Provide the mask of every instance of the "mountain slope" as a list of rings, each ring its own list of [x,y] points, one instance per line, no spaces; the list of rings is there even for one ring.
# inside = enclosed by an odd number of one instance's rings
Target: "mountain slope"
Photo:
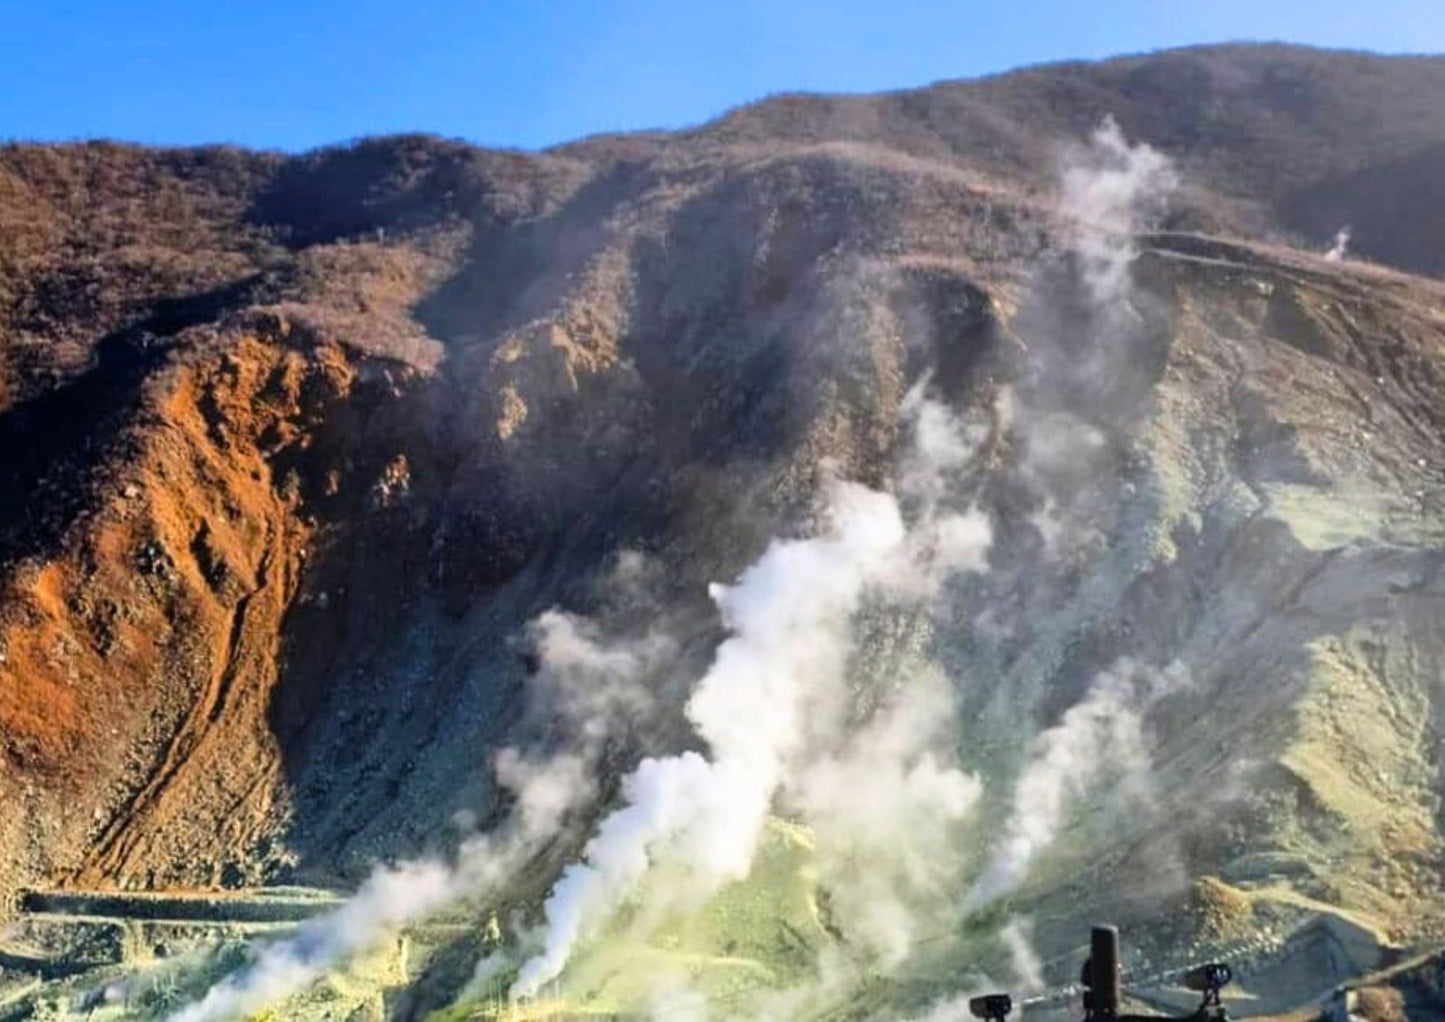
[[[1187,670],[1189,687],[1138,697],[1152,766],[1148,806],[1078,808],[1012,897],[1038,914],[1040,948],[1063,954],[1089,911],[1149,923],[1206,875],[1256,898],[1262,927],[1291,895],[1359,914],[1404,942],[1438,937],[1442,843],[1442,519],[1445,297],[1436,166],[1445,147],[1445,60],[1337,54],[1270,46],[1209,48],[1042,69],[876,97],[776,97],[686,133],[594,138],[539,154],[494,153],[431,138],[374,139],[294,157],[226,150],[154,151],[105,143],[0,149],[0,794],[0,899],[34,887],[211,888],[296,880],[348,887],[381,858],[411,857],[455,842],[458,813],[495,825],[509,807],[489,754],[509,742],[551,740],[527,694],[540,657],[526,624],[555,605],[590,615],[609,634],[667,631],[673,653],[651,701],[598,753],[608,785],[642,754],[694,745],[678,707],[721,637],[705,586],[734,578],[778,536],[809,531],[831,477],[891,487],[907,457],[907,396],[920,379],[987,438],[962,491],[991,517],[988,574],[958,589],[927,642],[957,691],[960,760],[985,781],[982,836],[1006,825],[1032,739],[1062,721],[1122,659]],[[1100,304],[1056,181],[1104,116],[1171,159],[1181,184],[1138,240],[1127,288]],[[527,882],[534,897],[585,834],[590,817],[557,838]],[[915,638],[879,626],[878,663],[905,663]],[[1345,225],[1368,264],[1313,256]]]

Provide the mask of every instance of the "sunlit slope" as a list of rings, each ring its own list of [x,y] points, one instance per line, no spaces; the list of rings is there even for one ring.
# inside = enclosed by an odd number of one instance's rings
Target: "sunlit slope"
[[[446,861],[513,818],[518,796],[499,765],[503,748],[538,759],[585,744],[567,811],[529,847],[502,891],[477,886],[447,897],[456,904],[388,919],[351,964],[328,959],[277,1012],[415,1015],[487,1007],[463,995],[477,962],[501,947],[516,968],[546,925],[546,892],[621,802],[621,781],[645,756],[712,755],[684,707],[728,631],[709,585],[734,583],[775,542],[816,536],[838,480],[889,495],[918,467],[910,395],[923,393],[966,426],[968,450],[943,486],[951,510],[988,522],[976,560],[901,612],[846,614],[860,723],[926,667],[946,695],[946,740],[930,751],[974,780],[957,840],[924,856],[949,866],[943,923],[885,970],[840,919],[868,887],[835,847],[773,823],[759,873],[652,920],[642,889],[557,979],[557,997],[587,1010],[648,1011],[659,979],[741,1013],[840,962],[863,1016],[921,1013],[974,966],[1013,981],[1001,936],[1010,921],[1028,929],[1052,983],[1071,977],[1081,926],[1104,915],[1128,926],[1153,962],[1173,949],[1287,931],[1310,915],[1355,920],[1363,931],[1422,948],[1440,932],[1445,293],[1439,282],[1326,250],[1346,214],[1377,212],[1382,194],[1414,212],[1359,225],[1359,252],[1428,271],[1440,264],[1428,179],[1441,139],[1436,60],[1391,60],[1270,48],[1181,52],[853,100],[789,97],[745,109],[696,132],[594,140],[543,154],[494,153],[426,137],[377,139],[297,157],[88,144],[0,151],[0,915],[26,926],[25,890],[230,890],[286,883],[360,890],[380,862]],[[6,968],[1,996],[18,1012],[142,975],[135,1011],[183,1005],[244,962],[244,933],[191,927],[164,956],[149,929],[111,918],[38,948],[27,934]],[[640,683],[623,698],[562,712],[537,624],[571,614],[620,673]],[[1063,169],[1100,136],[1125,170],[1146,142],[1161,183],[1135,217],[1071,207]],[[1204,904],[1237,908],[1237,927],[1214,934]],[[646,883],[686,886],[665,863]]]

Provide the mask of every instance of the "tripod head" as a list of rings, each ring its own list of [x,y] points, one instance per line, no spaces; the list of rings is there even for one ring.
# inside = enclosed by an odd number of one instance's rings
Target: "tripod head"
[[[969,1003],[970,1012],[976,1018],[990,1022],[1003,1022],[1012,1009],[1013,1005],[1010,995],[1003,993],[997,993],[972,998]]]
[[[1091,931],[1090,956],[1083,965],[1081,982],[1084,987],[1085,1022],[1131,1022],[1131,1016],[1120,1015],[1121,985],[1121,961],[1117,928],[1110,926],[1094,926]],[[1195,1022],[1199,1020],[1224,1020],[1229,1017],[1220,1000],[1220,990],[1232,981],[1233,973],[1229,964],[1216,962],[1196,967],[1179,977],[1182,986],[1204,995],[1195,1013],[1175,1022]]]
[[[1084,1022],[1229,1022],[1228,1012],[1221,1000],[1221,989],[1233,981],[1233,970],[1228,963],[1215,962],[1180,971],[1158,975],[1147,981],[1148,986],[1166,982],[1176,982],[1188,989],[1202,994],[1201,1003],[1192,1013],[1179,1016],[1137,1015],[1121,1012],[1122,990],[1122,964],[1118,929],[1109,925],[1098,925],[1091,928],[1089,957],[1083,963],[1081,981],[1083,988]],[[1005,1022],[1013,1007],[1012,998],[1006,993],[996,993],[972,998],[969,1003],[970,1014],[983,1022]]]

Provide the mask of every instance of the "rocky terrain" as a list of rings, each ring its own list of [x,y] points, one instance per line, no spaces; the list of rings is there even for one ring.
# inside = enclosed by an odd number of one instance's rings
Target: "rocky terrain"
[[[696,746],[680,708],[723,636],[706,585],[735,579],[779,537],[816,532],[830,479],[894,489],[908,469],[910,396],[922,391],[971,425],[975,451],[949,491],[992,523],[987,563],[928,623],[866,625],[880,676],[915,653],[947,675],[960,726],[952,752],[983,788],[962,869],[973,878],[1021,808],[1012,794],[1037,742],[1135,662],[1183,684],[1140,682],[1127,696],[1149,764],[1147,795],[1121,806],[1106,783],[1078,792],[1057,836],[996,906],[846,997],[855,1017],[924,1017],[959,954],[1000,957],[992,927],[1027,912],[1050,984],[1068,981],[1084,921],[1103,913],[1137,929],[1140,952],[1163,964],[1182,948],[1249,950],[1271,1011],[1301,1006],[1344,981],[1445,942],[1445,226],[1445,61],[1239,45],[1040,69],[871,97],[777,96],[685,132],[599,137],[529,155],[427,137],[375,138],[293,157],[228,149],[156,150],[105,142],[0,147],[0,806],[0,913],[20,927],[0,943],[0,1013],[60,1011],[76,991],[67,961],[117,977],[173,936],[104,936],[148,896],[202,897],[178,916],[255,924],[211,903],[233,891],[294,885],[349,892],[380,862],[450,854],[469,832],[497,829],[513,807],[492,755],[507,744],[558,745],[567,731],[527,694],[547,668],[532,621],[559,607],[616,636],[666,631],[668,655],[644,705],[594,753],[598,799],[541,847],[495,904],[536,923],[541,896],[580,847],[638,757]],[[759,892],[727,894],[694,951],[806,972],[756,937],[760,896],[808,948],[849,942],[827,915],[828,882],[795,884],[812,846],[777,819]],[[460,915],[414,938],[428,953],[386,950],[324,1009],[414,1018],[455,1005],[497,917]],[[1117,222],[1108,195],[1071,207],[1069,183],[1107,117],[1134,149],[1107,150],[1102,171],[1151,151],[1169,166]],[[40,933],[64,892],[120,898],[63,941]],[[587,990],[621,1017],[648,1017],[619,971],[593,963]],[[1281,949],[1315,964],[1269,972]]]

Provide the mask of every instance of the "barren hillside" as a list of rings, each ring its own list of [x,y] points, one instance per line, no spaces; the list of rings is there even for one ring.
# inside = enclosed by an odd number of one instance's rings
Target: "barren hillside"
[[[1148,763],[1149,794],[1120,807],[1096,787],[1076,794],[1056,839],[1009,886],[1009,911],[1027,912],[1054,980],[1091,913],[1136,923],[1161,955],[1180,942],[1240,942],[1317,917],[1348,919],[1382,946],[1423,947],[1445,938],[1445,576],[1445,61],[1239,45],[1047,68],[872,97],[776,96],[687,132],[592,138],[539,154],[502,153],[428,137],[379,138],[296,156],[94,143],[0,148],[0,806],[0,911],[21,914],[24,891],[211,891],[301,883],[347,892],[380,861],[449,854],[467,833],[500,827],[515,807],[492,753],[565,744],[571,726],[529,694],[553,669],[534,622],[557,607],[616,637],[666,633],[666,662],[649,666],[645,703],[628,707],[594,751],[595,797],[538,849],[501,902],[536,923],[541,895],[577,852],[639,758],[702,747],[682,707],[725,636],[706,586],[735,580],[776,538],[816,534],[834,479],[906,494],[921,392],[969,429],[970,461],[949,467],[947,499],[988,519],[988,554],[926,608],[858,623],[864,702],[921,662],[946,679],[958,725],[946,745],[981,790],[958,882],[987,874],[992,835],[1007,834],[1036,743],[1123,677]],[[1068,203],[1069,174],[1107,116],[1131,149],[1167,159],[1173,184],[1119,222],[1083,224]],[[438,938],[431,965],[367,980],[397,1017],[451,1005],[479,952],[476,927]],[[857,998],[861,1018],[927,1006],[938,972],[925,949]],[[821,890],[772,892],[800,941],[850,946],[846,902],[829,918],[825,847]],[[709,954],[767,957],[714,919]],[[950,920],[966,945],[1007,913]],[[771,830],[768,870],[808,843]],[[1126,663],[1188,684],[1135,682]],[[1323,255],[1348,226],[1348,259]]]

